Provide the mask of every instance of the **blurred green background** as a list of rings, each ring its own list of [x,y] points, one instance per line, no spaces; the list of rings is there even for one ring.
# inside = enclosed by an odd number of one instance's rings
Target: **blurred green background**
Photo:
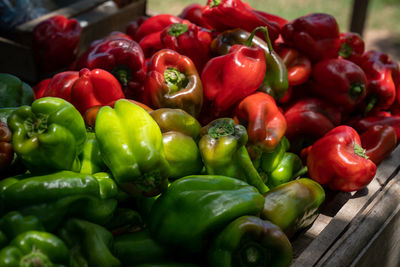
[[[369,3],[363,38],[365,39],[367,49],[376,49],[390,54],[395,60],[400,61],[400,0],[369,0]],[[349,27],[350,23],[353,5],[353,0],[256,0],[247,0],[246,2],[255,8],[284,17],[289,20],[305,15],[309,13],[320,12],[328,13],[334,16],[337,20],[342,32],[349,31]],[[178,15],[184,7],[192,3],[198,3],[205,5],[208,0],[167,0],[148,0],[148,11],[156,13],[166,13]]]

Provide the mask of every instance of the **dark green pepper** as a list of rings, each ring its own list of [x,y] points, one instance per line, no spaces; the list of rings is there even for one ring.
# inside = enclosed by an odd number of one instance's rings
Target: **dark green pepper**
[[[264,199],[257,189],[238,179],[223,176],[205,175],[195,175],[182,178],[172,182],[168,190],[159,197],[155,202],[152,207],[150,215],[149,226],[150,231],[157,241],[165,245],[182,249],[188,252],[200,252],[205,246],[210,237],[217,231],[236,218],[245,215],[256,215],[262,208]]]
[[[33,89],[27,84],[23,82],[17,77],[13,75],[5,73],[0,73],[0,108],[7,107],[16,107],[24,105],[31,105],[34,100],[34,96]]]
[[[318,216],[318,209],[325,199],[325,192],[319,183],[307,178],[300,178],[281,185],[276,187],[265,194],[265,202],[263,211],[261,213],[261,218],[270,221],[278,226],[286,233],[289,238],[293,236],[298,231],[311,225]]]
[[[13,113],[11,112],[13,112],[19,108],[17,107],[11,107],[7,108],[0,108],[0,122],[1,122],[5,124],[7,124],[8,117]]]
[[[293,257],[291,244],[287,237],[278,226],[254,216],[243,216],[238,218],[225,227],[215,238],[211,246],[208,251],[208,263],[210,267],[261,266],[281,267],[290,266]]]
[[[19,108],[8,117],[8,126],[13,131],[12,142],[14,150],[26,166],[31,172],[42,173],[57,170],[70,170],[79,171],[80,167],[78,156],[83,149],[83,145],[86,139],[86,128],[82,117],[76,108],[64,99],[51,97],[44,97],[33,102],[31,106],[23,106]]]
[[[92,132],[88,132],[87,135],[87,139],[85,143],[84,142],[83,150],[79,157],[81,162],[81,164],[80,173],[91,174],[93,174],[98,172],[105,171],[107,168],[102,158],[100,150],[95,134]]]
[[[131,209],[125,208],[117,208],[114,213],[112,218],[111,221],[106,224],[105,227],[111,231],[114,236],[123,234],[124,233],[128,232],[137,231],[144,228],[144,223],[141,215],[136,211]]]
[[[11,240],[21,233],[32,230],[43,231],[45,230],[43,226],[38,219],[34,216],[24,216],[19,212],[15,211],[11,211],[5,215],[0,219],[0,228],[2,232],[6,235],[8,240]]]

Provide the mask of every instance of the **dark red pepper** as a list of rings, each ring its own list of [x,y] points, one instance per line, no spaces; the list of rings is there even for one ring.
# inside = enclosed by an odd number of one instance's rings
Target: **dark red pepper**
[[[178,17],[189,21],[201,27],[208,29],[212,29],[212,26],[209,25],[204,18],[202,13],[203,7],[202,5],[197,3],[193,3],[185,7]]]
[[[264,11],[258,10],[254,10],[255,13],[257,13],[262,16],[269,21],[272,21],[278,23],[279,27],[282,28],[288,21],[285,19],[281,17]]]
[[[179,23],[183,20],[182,19],[178,17],[172,15],[166,14],[161,14],[149,18],[141,24],[136,33],[134,40],[139,41],[146,36],[153,33],[162,31],[164,28],[172,24]]]
[[[35,99],[38,99],[44,96],[44,94],[49,84],[50,84],[51,78],[47,78],[39,82],[37,85],[33,87],[34,95]]]
[[[14,152],[13,147],[11,142],[12,140],[12,134],[11,130],[7,127],[7,125],[1,122],[0,123],[0,171],[1,173],[6,172],[13,161],[14,157]],[[1,175],[0,175],[1,178],[3,176]]]
[[[50,81],[47,87],[42,96],[47,97],[59,97],[71,102],[71,89],[76,80],[79,78],[79,72],[77,71],[64,71],[66,72],[61,72],[53,76]]]
[[[139,41],[135,39],[136,35],[137,32],[139,28],[148,18],[147,16],[140,16],[140,17],[136,19],[136,20],[129,23],[128,24],[126,27],[126,34],[128,35],[134,40]]]
[[[398,115],[392,115],[385,113],[378,113],[378,114],[371,116],[366,117],[362,118],[354,119],[346,123],[354,128],[361,134],[369,129],[375,125],[387,125],[391,126],[395,129],[398,141],[399,139],[400,141],[400,116]]]
[[[365,49],[365,45],[363,40],[361,36],[357,33],[353,32],[347,32],[345,33],[340,33],[340,37],[341,47],[339,52],[339,56],[342,58],[349,60],[359,65],[361,57],[363,54]]]

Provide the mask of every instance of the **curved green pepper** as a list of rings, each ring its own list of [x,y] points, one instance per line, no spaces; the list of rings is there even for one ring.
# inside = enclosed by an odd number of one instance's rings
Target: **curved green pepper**
[[[133,195],[137,195],[143,193],[150,196],[157,195],[166,188],[169,167],[165,158],[162,140],[162,135],[159,127],[152,117],[142,108],[124,99],[120,99],[115,104],[113,109],[107,106],[101,108],[97,116],[95,128],[96,135],[103,158],[105,163],[111,171],[115,180],[123,190]]]
[[[12,142],[14,150],[30,171],[40,173],[57,170],[70,170],[79,171],[80,167],[78,156],[82,150],[86,137],[86,131],[84,122],[82,117],[72,104],[60,98],[44,97],[33,102],[31,106],[23,106],[19,108],[8,117],[8,125],[13,133]]]
[[[68,249],[62,240],[56,236],[50,233],[38,231],[28,231],[18,235],[12,240],[8,246],[0,250],[0,266],[5,267],[30,267],[39,266],[48,267],[56,265],[58,266],[68,266],[69,260],[69,253]]]
[[[299,170],[301,170],[303,166],[302,162],[299,156],[293,153],[287,152],[284,155],[282,159],[273,171],[268,174],[268,179],[266,184],[270,187],[268,188],[273,188],[277,186],[285,183],[288,182],[294,178],[293,176],[297,174]]]
[[[37,217],[33,216],[24,216],[19,212],[15,211],[11,211],[5,215],[0,219],[0,228],[2,232],[6,235],[8,240],[11,240],[21,233],[32,230],[43,231],[45,230],[43,226],[40,222]]]
[[[85,143],[84,142],[83,150],[79,157],[81,162],[81,164],[80,173],[91,174],[97,173],[98,172],[105,171],[107,168],[102,158],[99,146],[97,141],[96,136],[93,132],[88,132],[87,135],[87,139]]]
[[[318,209],[325,199],[325,192],[319,183],[307,178],[300,178],[278,186],[265,194],[265,202],[263,211],[261,213],[261,218],[270,221],[278,226],[286,233],[289,238],[293,236],[298,231],[312,224],[318,215]]]
[[[208,251],[208,262],[210,267],[261,266],[281,267],[290,266],[293,257],[291,244],[287,237],[278,226],[254,216],[243,216],[238,218],[225,227],[216,237]]]
[[[256,187],[261,193],[267,192],[269,190],[260,177],[251,160],[245,146],[248,139],[247,133],[245,127],[241,125],[236,125],[232,119],[228,118],[221,118],[210,122],[207,126],[203,127],[200,134],[201,138],[199,142],[199,148],[207,173],[210,174],[222,175],[237,178],[245,181],[249,184]]]
[[[236,218],[245,215],[255,215],[262,209],[264,198],[258,193],[257,189],[240,180],[224,176],[204,175],[194,175],[182,178],[172,182],[168,190],[159,197],[154,203],[150,213],[149,228],[152,235],[162,244],[179,248],[189,252],[200,252],[205,246],[210,237],[218,230]]]
[[[16,107],[24,105],[30,105],[34,101],[34,97],[33,90],[29,85],[21,81],[20,79],[13,75],[5,73],[0,73],[0,95],[2,96],[0,99],[0,108],[7,107]]]

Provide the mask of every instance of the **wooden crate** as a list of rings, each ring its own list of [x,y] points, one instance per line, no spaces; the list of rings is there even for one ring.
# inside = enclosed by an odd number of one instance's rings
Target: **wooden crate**
[[[117,7],[113,1],[107,0],[92,0],[90,1],[80,1],[63,8],[54,11],[36,19],[27,22],[17,27],[15,33],[15,40],[11,40],[0,37],[0,72],[4,72],[14,74],[26,82],[35,83],[50,74],[40,73],[36,66],[31,48],[33,28],[42,21],[50,17],[58,14],[66,16],[68,18],[76,18],[80,23],[82,27],[82,33],[80,41],[80,52],[89,46],[92,41],[103,37],[113,31],[124,31],[127,24],[140,16],[145,15],[146,5],[146,0],[131,0],[130,3],[120,8]]]
[[[294,259],[291,265],[296,267],[321,266],[333,266],[337,267],[352,266],[368,267],[383,266],[400,266],[400,210],[400,146],[383,162],[379,165],[375,178],[365,189],[352,193],[342,193],[327,192],[327,198],[321,209],[321,213],[310,229],[293,239]]]

